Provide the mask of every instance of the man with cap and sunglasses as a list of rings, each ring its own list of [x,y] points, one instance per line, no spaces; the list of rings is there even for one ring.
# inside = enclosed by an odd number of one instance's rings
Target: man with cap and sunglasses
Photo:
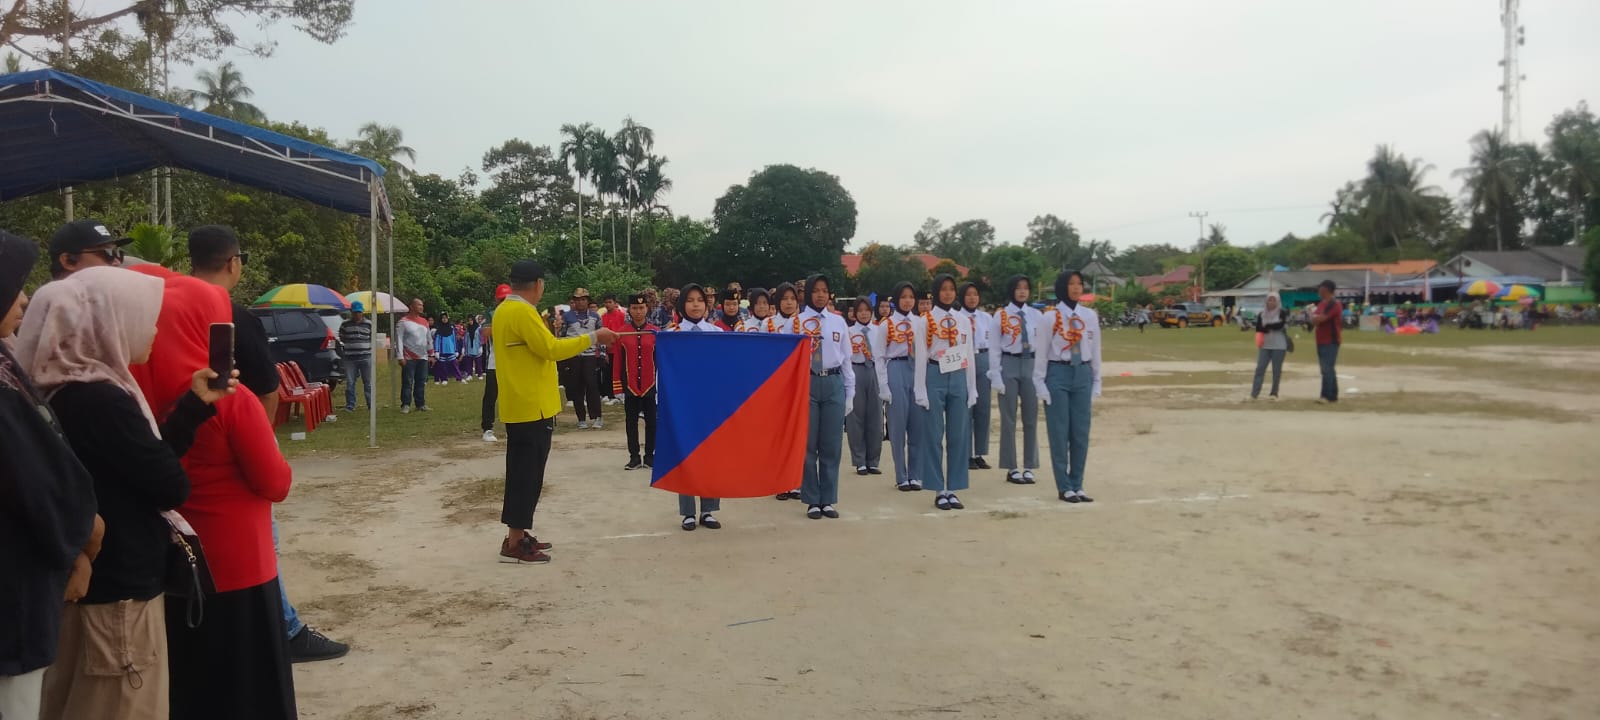
[[[482,404],[481,428],[483,432],[482,439],[486,442],[496,442],[497,438],[494,433],[494,425],[496,418],[496,408],[499,390],[496,373],[496,364],[492,340],[492,326],[495,312],[498,308],[512,292],[511,285],[502,283],[495,289],[495,306],[487,312],[482,332],[484,333],[484,352],[486,356],[486,382]]]
[[[50,266],[52,278],[58,280],[89,267],[106,266],[120,266],[125,258],[124,247],[132,242],[131,238],[116,238],[103,223],[91,218],[68,223],[59,228],[52,237],[50,245]]]
[[[598,346],[616,343],[619,335],[603,326],[588,334],[556,338],[541,318],[537,306],[545,290],[544,270],[532,259],[514,262],[510,272],[511,293],[497,310],[492,337],[494,354],[500,367],[508,372],[499,384],[499,400],[507,436],[506,479],[501,522],[509,528],[499,551],[501,562],[548,564],[550,544],[540,542],[531,534],[533,518],[540,497],[554,429],[554,418],[562,409],[555,364]]]

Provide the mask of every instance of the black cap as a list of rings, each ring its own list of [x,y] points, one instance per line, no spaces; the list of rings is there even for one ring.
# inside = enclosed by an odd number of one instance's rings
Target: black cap
[[[512,284],[527,284],[544,278],[544,271],[537,261],[530,259],[515,261],[510,270],[509,279]]]
[[[112,243],[118,246],[124,246],[131,243],[133,239],[125,237],[119,238],[112,234],[103,222],[92,219],[84,219],[65,224],[53,234],[50,245],[50,252],[52,257],[65,253],[79,253],[96,246]]]
[[[638,304],[648,304],[646,295],[642,293],[634,293],[629,296],[628,303],[629,305]]]

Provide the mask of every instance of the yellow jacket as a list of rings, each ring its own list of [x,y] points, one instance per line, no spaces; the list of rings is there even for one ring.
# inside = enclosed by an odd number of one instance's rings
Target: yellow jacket
[[[492,340],[495,357],[501,419],[507,423],[532,422],[552,417],[560,413],[561,407],[556,363],[576,356],[593,344],[592,336],[556,339],[534,306],[515,294],[507,297],[495,313]]]

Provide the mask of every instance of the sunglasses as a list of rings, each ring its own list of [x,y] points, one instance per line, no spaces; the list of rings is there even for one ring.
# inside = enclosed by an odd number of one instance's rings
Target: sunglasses
[[[77,255],[90,254],[102,255],[112,264],[120,264],[127,255],[121,248],[113,246],[87,249],[76,253]]]
[[[241,251],[235,256],[239,261],[241,266],[248,264],[248,261],[250,256],[249,252],[245,251]]]

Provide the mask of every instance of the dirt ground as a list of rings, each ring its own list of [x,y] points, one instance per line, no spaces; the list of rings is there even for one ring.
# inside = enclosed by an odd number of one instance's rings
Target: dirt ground
[[[798,503],[761,499],[726,501],[721,531],[680,532],[673,496],[647,488],[646,474],[626,471],[621,428],[558,435],[536,534],[556,544],[550,566],[497,564],[503,445],[454,441],[393,452],[378,460],[298,459],[296,489],[281,509],[284,581],[305,619],[355,647],[344,660],[296,666],[301,717],[348,720],[388,718],[1591,718],[1600,716],[1600,576],[1600,447],[1595,434],[1600,388],[1497,384],[1417,365],[1349,371],[1341,406],[1321,409],[1306,400],[1245,404],[1249,367],[1241,363],[1107,363],[1107,393],[1097,406],[1086,489],[1100,501],[1088,506],[1059,503],[1046,470],[1033,488],[1007,485],[998,470],[975,473],[964,512],[937,512],[931,493],[899,494],[885,477],[844,476],[840,520],[808,521]],[[1315,364],[1304,357],[1289,367],[1285,396],[1315,397]],[[1558,362],[1596,368],[1600,350],[1571,350]]]

